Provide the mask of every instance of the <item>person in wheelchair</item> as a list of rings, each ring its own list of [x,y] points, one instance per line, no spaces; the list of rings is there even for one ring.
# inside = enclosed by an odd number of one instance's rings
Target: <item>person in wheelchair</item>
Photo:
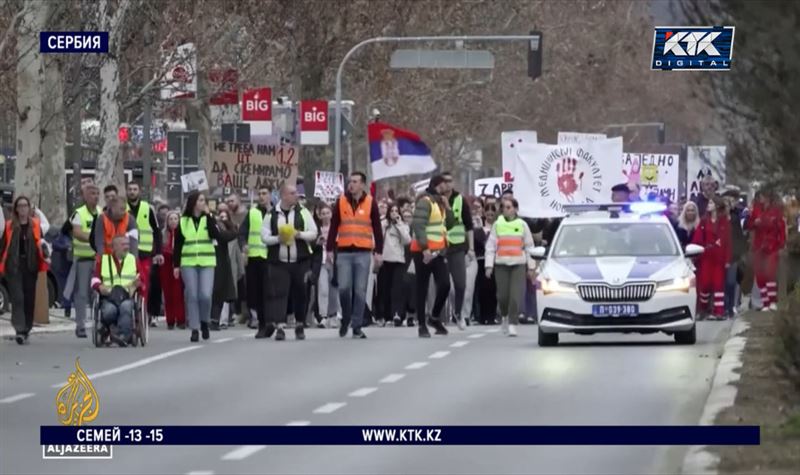
[[[129,237],[125,235],[117,235],[112,240],[112,253],[99,256],[92,282],[92,288],[99,294],[100,302],[99,308],[103,327],[100,334],[104,341],[107,336],[121,347],[132,344],[133,319],[135,307],[134,297],[140,285],[140,274],[136,258],[129,251]]]

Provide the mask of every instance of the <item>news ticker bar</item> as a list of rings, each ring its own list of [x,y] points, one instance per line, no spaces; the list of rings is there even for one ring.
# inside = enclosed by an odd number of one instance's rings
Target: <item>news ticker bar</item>
[[[756,426],[81,426],[40,426],[40,445],[79,444],[139,445],[488,445],[760,445],[760,428]]]

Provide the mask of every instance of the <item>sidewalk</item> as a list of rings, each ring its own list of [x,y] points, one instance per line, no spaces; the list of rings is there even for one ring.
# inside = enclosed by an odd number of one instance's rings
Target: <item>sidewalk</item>
[[[74,331],[75,327],[74,320],[65,318],[63,309],[58,309],[54,308],[49,311],[50,324],[39,324],[35,323],[31,332],[32,334],[43,333],[50,333],[70,331]],[[0,338],[14,337],[15,331],[11,323],[11,312],[6,312],[0,316]]]

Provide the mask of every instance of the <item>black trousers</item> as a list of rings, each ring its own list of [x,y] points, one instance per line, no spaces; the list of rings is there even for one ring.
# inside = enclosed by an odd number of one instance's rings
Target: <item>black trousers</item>
[[[389,321],[397,315],[404,319],[406,304],[406,298],[404,288],[404,282],[407,266],[405,263],[390,262],[383,262],[378,275],[378,285],[379,287],[377,303],[380,309],[379,318]]]
[[[480,324],[494,323],[497,315],[497,305],[496,288],[494,276],[487,278],[485,275],[485,261],[481,258],[478,262],[478,269],[476,287],[476,291],[478,306],[477,319]]]
[[[287,307],[291,296],[292,309],[295,316],[297,326],[304,326],[307,306],[306,285],[306,275],[310,270],[310,261],[306,260],[294,263],[271,262],[267,264],[266,280],[270,284],[265,287],[265,315],[267,324],[287,323]]]
[[[148,313],[151,317],[164,315],[162,301],[162,291],[160,283],[160,265],[151,264],[148,289],[148,297],[147,301],[148,309]]]
[[[466,250],[454,251],[448,251],[447,256],[447,262],[454,290],[454,294],[455,301],[454,310],[456,319],[460,319],[466,288]]]
[[[33,327],[38,272],[34,271],[33,272],[20,269],[16,274],[8,276],[6,280],[8,285],[12,307],[12,324],[15,330],[18,335],[27,335]]]
[[[425,313],[427,296],[430,278],[433,276],[436,289],[436,295],[431,317],[435,320],[444,323],[442,319],[442,313],[450,291],[450,277],[447,264],[445,258],[440,255],[427,264],[423,263],[423,253],[414,253],[413,257],[416,275],[416,302],[417,318],[421,325],[425,325]]]
[[[245,273],[247,305],[248,309],[255,311],[259,322],[259,326],[264,326],[266,322],[264,306],[265,302],[264,293],[267,289],[265,277],[266,273],[266,259],[260,258],[252,258],[248,258]]]

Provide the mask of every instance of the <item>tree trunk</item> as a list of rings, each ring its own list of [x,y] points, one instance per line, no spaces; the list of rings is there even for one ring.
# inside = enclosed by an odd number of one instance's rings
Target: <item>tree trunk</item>
[[[40,2],[36,0],[26,0],[17,41],[17,113],[15,195],[24,195],[29,197],[35,205],[40,204],[40,178],[42,174],[41,135],[42,103],[44,83],[44,69],[43,58],[39,51],[39,32],[44,30],[51,6],[48,2]]]
[[[197,76],[197,91],[194,99],[187,99],[185,104],[186,120],[187,129],[198,131],[199,140],[198,149],[198,162],[200,170],[205,170],[211,161],[210,157],[213,145],[213,136],[211,114],[208,95],[207,71],[198,71]],[[196,64],[200,64],[199,56]]]
[[[41,189],[46,191],[47,198],[41,201],[40,206],[50,222],[56,225],[66,220],[66,208],[65,153],[66,131],[64,103],[64,82],[62,66],[62,60],[57,57],[49,57],[44,62],[44,75],[45,87],[44,94],[41,153],[43,158],[42,171],[40,178]]]

